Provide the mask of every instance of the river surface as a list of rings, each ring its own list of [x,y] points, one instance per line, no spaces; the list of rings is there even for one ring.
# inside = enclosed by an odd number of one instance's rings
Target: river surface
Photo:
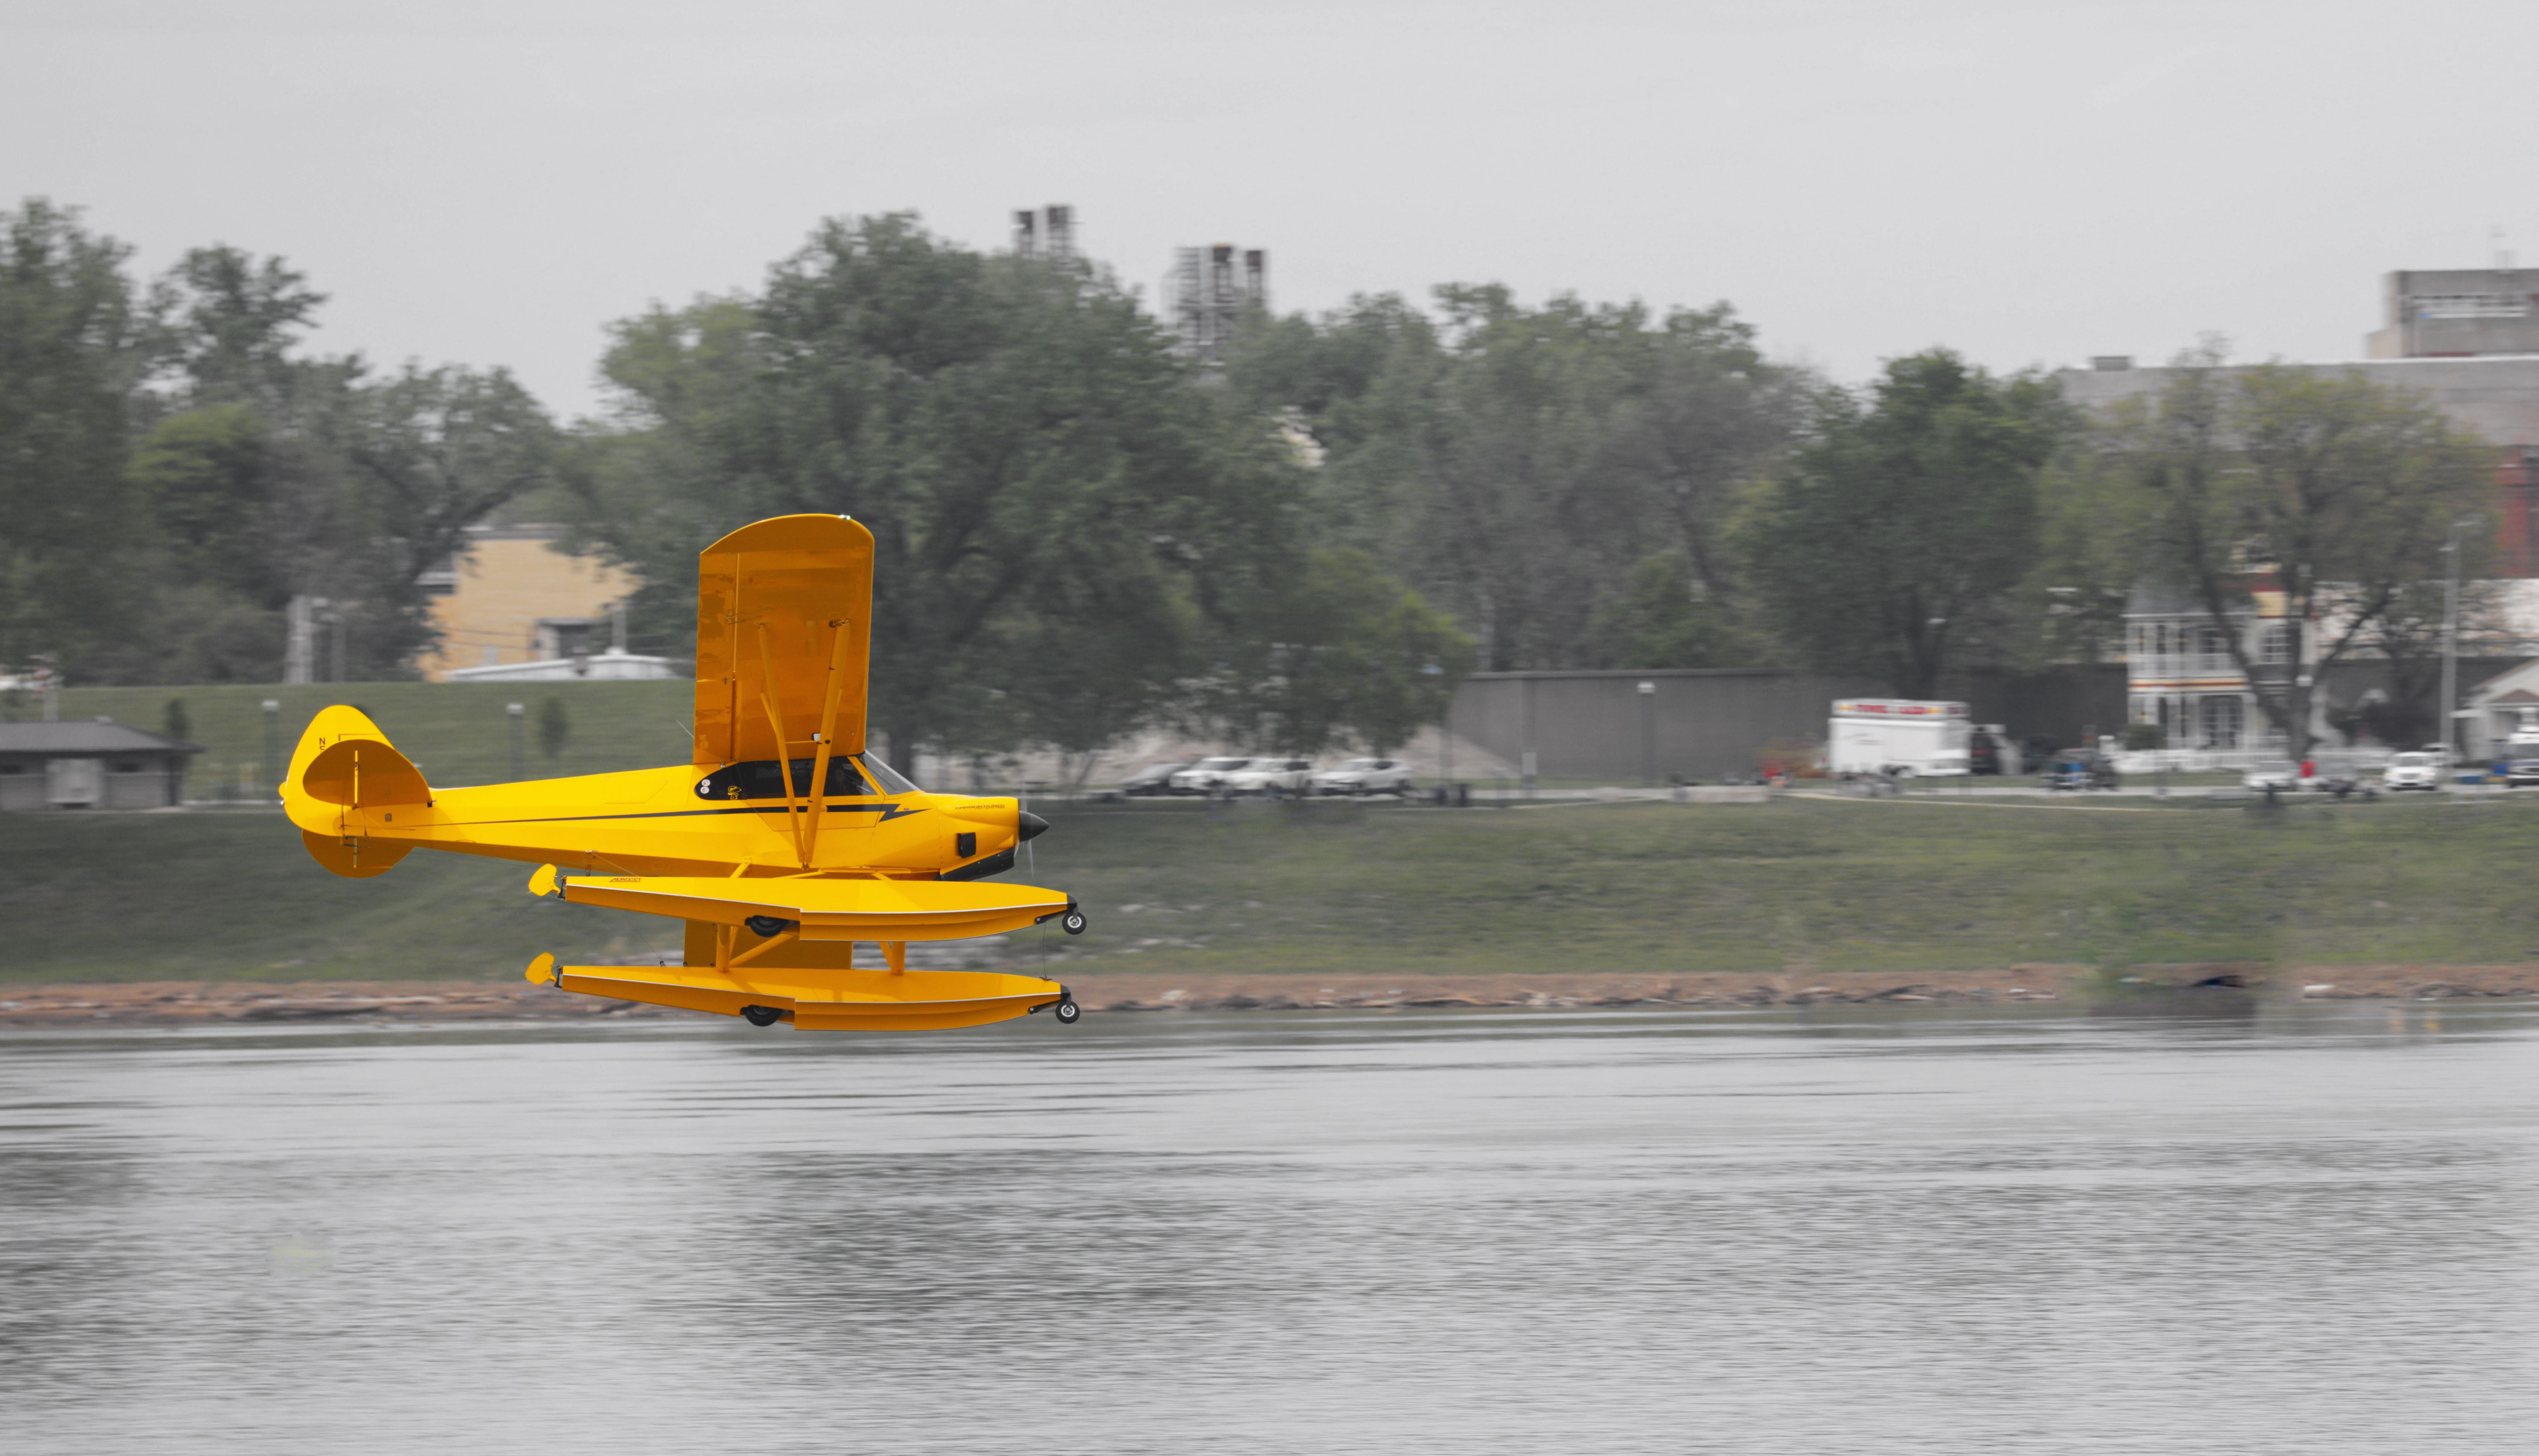
[[[610,1027],[31,1032],[0,1037],[0,1448],[16,1455],[139,1452],[1468,1453],[2512,1453],[2539,1441],[2539,1007],[2340,1003],[2229,1019],[2095,1018],[2056,1009],[1103,1016],[894,1038],[688,1024]]]

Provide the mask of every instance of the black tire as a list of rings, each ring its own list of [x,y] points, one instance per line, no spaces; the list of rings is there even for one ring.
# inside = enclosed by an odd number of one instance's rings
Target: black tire
[[[1053,1008],[1053,1014],[1058,1022],[1064,1025],[1072,1025],[1080,1019],[1081,1011],[1077,1004],[1070,998],[1060,1000]]]
[[[778,917],[753,915],[745,918],[744,924],[752,933],[763,939],[771,938],[793,926],[792,922]]]
[[[740,1016],[754,1026],[765,1027],[775,1025],[782,1019],[784,1014],[780,1009],[756,1005],[741,1008]]]
[[[1071,936],[1082,935],[1088,927],[1087,919],[1080,909],[1071,908],[1064,912],[1060,921],[1063,931]]]

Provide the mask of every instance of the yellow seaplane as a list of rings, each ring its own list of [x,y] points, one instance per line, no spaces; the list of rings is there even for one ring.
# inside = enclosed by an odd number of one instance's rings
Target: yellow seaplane
[[[1049,827],[1010,798],[926,793],[865,750],[873,546],[870,531],[847,516],[794,514],[749,524],[706,548],[700,560],[693,762],[678,766],[465,788],[435,788],[361,710],[339,704],[320,711],[300,740],[280,793],[312,857],[339,877],[373,878],[418,847],[534,863],[531,893],[683,921],[684,962],[676,967],[569,966],[541,954],[526,978],[571,992],[737,1016],[763,1027],[783,1021],[805,1030],[967,1027],[1050,1009],[1062,1024],[1080,1015],[1064,985],[1018,973],[910,969],[907,944],[998,935],[1056,919],[1068,934],[1082,934],[1086,917],[1067,893],[990,879],[1013,866],[1017,847]],[[857,965],[856,942],[879,943],[883,964]]]

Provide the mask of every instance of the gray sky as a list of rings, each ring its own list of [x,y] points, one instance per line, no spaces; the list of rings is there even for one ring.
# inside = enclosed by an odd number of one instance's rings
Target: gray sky
[[[1178,242],[1269,247],[1274,302],[1286,310],[1459,279],[1662,304],[1733,300],[1774,351],[1858,379],[1882,358],[1943,343],[2002,368],[2115,352],[2162,358],[2208,329],[2230,334],[2242,357],[2351,359],[2375,323],[2381,271],[2485,265],[2493,227],[2539,264],[2539,139],[2530,102],[2539,4],[2166,1],[1782,0],[1778,3],[654,3],[651,0],[0,0],[0,198],[49,195],[138,247],[147,268],[212,240],[287,256],[331,297],[319,345],[394,360],[509,364],[563,414],[591,410],[602,324],[658,301],[751,286],[824,215],[905,209],[971,245],[1001,245],[1010,210],[1055,200],[1078,208],[1083,247],[1151,295]]]

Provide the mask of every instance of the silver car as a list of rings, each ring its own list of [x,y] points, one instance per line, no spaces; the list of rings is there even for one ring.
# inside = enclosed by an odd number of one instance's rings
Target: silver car
[[[1221,788],[1227,775],[1245,766],[1253,761],[1244,757],[1214,757],[1202,760],[1189,767],[1172,773],[1168,781],[1168,792],[1178,795],[1202,795],[1215,793]]]
[[[2262,791],[2270,787],[2285,792],[2298,790],[2301,785],[2299,765],[2288,760],[2260,761],[2244,772],[2242,781],[2243,787],[2252,791]]]
[[[1223,791],[1229,794],[1242,795],[1258,794],[1279,796],[1304,794],[1310,786],[1313,772],[1311,761],[1304,758],[1255,758],[1242,767],[1228,772],[1223,779]]]
[[[1336,795],[1362,795],[1374,793],[1408,793],[1412,786],[1410,772],[1407,764],[1400,761],[1380,758],[1357,758],[1345,761],[1335,767],[1317,772],[1313,776],[1312,791],[1317,794]]]

